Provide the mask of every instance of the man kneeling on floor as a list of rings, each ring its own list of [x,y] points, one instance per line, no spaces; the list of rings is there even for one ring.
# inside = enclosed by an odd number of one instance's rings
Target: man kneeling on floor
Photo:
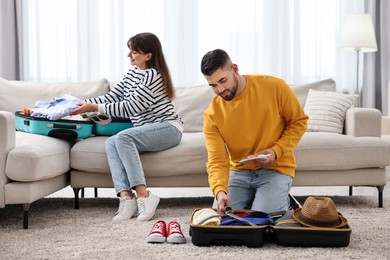
[[[204,131],[208,156],[207,168],[210,187],[216,199],[216,206],[219,213],[224,213],[227,206],[237,209],[251,209],[268,213],[287,210],[289,205],[289,193],[295,172],[296,165],[293,151],[306,130],[308,117],[304,112],[293,90],[282,80],[276,77],[261,75],[240,75],[237,65],[233,63],[228,55],[224,50],[216,49],[205,54],[201,62],[201,70],[208,83],[216,94],[209,106],[204,113]]]

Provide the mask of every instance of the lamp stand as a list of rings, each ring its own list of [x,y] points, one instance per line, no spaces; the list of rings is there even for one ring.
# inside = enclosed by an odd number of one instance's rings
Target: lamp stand
[[[362,98],[359,92],[359,60],[360,48],[357,48],[355,49],[356,51],[357,60],[356,65],[356,88],[355,93],[357,96],[356,107],[361,107],[362,105]]]

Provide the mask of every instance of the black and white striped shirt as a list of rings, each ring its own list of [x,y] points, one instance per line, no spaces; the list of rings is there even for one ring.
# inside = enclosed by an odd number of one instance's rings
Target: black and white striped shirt
[[[171,123],[182,129],[182,123],[180,118],[176,112],[172,103],[167,96],[164,90],[161,74],[155,69],[151,69],[141,70],[136,67],[131,67],[124,77],[122,81],[118,83],[115,87],[105,95],[94,98],[86,99],[85,102],[95,103],[99,104],[99,112],[108,114],[114,117],[130,118],[134,126],[139,126],[156,122],[175,121]]]

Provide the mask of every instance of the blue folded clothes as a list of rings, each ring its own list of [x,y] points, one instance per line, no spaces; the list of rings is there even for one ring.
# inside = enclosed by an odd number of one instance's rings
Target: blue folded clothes
[[[32,117],[45,118],[52,120],[57,120],[63,117],[70,115],[71,112],[78,107],[77,104],[83,101],[78,98],[74,97],[68,94],[63,95],[65,96],[59,97],[55,97],[49,101],[36,101],[33,111],[31,115]]]
[[[257,225],[266,225],[272,223],[272,220],[270,214],[264,212],[258,211],[253,211],[255,212],[251,212],[246,215],[242,216],[241,217]],[[251,225],[248,222],[239,220],[231,217],[226,218],[222,219],[220,225],[229,226],[247,226]]]

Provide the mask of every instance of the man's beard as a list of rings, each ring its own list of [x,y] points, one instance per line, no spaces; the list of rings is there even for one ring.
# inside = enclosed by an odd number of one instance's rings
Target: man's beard
[[[235,96],[238,89],[238,80],[233,74],[234,78],[234,83],[232,88],[230,91],[229,89],[225,90],[221,93],[218,95],[221,96],[224,100],[228,101],[231,101]]]

